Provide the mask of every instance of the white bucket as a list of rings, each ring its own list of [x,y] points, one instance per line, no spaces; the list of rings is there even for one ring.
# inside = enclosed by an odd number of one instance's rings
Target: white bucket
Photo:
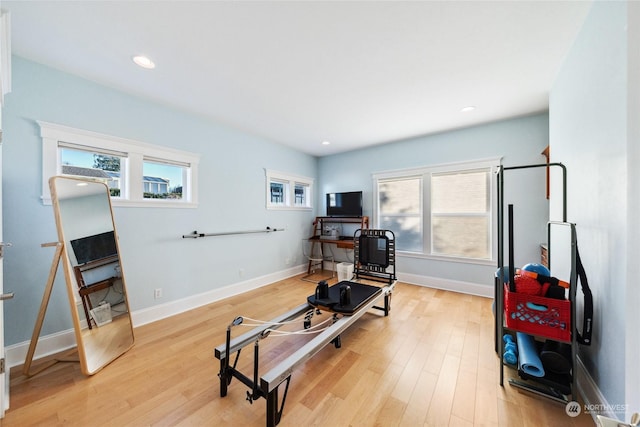
[[[352,263],[343,262],[338,264],[337,265],[338,280],[339,282],[344,281],[348,281],[352,279],[353,273],[353,269],[354,267]]]

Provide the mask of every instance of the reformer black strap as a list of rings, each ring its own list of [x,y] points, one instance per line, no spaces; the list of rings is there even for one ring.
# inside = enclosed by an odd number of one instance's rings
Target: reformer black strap
[[[577,257],[576,262],[577,273],[581,286],[584,298],[583,313],[583,329],[581,334],[576,327],[577,341],[578,343],[589,346],[591,344],[591,340],[593,323],[593,300],[592,293],[589,287],[585,270],[580,257],[578,250],[576,246],[576,253]]]

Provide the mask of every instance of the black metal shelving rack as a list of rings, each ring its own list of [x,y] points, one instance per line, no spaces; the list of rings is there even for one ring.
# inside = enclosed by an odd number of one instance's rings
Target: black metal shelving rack
[[[577,283],[577,241],[575,224],[567,222],[567,199],[566,195],[567,183],[566,167],[560,163],[537,164],[507,167],[500,166],[498,173],[498,251],[497,268],[504,267],[504,175],[505,171],[547,167],[558,167],[562,169],[563,191],[562,221],[550,221],[547,225],[547,239],[549,259],[549,268],[551,269],[551,255],[552,251],[551,242],[552,230],[558,227],[570,227],[571,255],[571,270],[569,282],[570,316],[570,337],[572,370],[571,375],[571,400],[575,400],[577,388],[576,362],[577,354],[576,311],[575,307]],[[504,282],[502,274],[496,274],[494,295],[495,305],[495,346],[500,362],[500,385],[503,386],[504,378],[504,364],[502,358],[505,346],[502,338],[506,330],[516,332],[518,330],[505,327],[504,310]],[[560,395],[551,388],[541,387],[525,382],[514,379],[509,379],[510,384],[530,392],[564,403],[570,401],[567,395]],[[513,241],[509,245],[510,256],[509,263],[509,278],[513,282],[515,268],[513,264]],[[546,339],[554,339],[546,337],[533,335],[534,337]]]

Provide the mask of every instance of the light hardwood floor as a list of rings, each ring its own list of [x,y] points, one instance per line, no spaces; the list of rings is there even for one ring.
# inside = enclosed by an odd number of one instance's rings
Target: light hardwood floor
[[[387,317],[376,311],[366,314],[342,335],[342,347],[327,346],[293,373],[280,426],[594,426],[591,417],[584,414],[574,419],[566,415],[564,405],[523,393],[505,383],[505,388],[499,386],[499,360],[494,351],[493,318],[490,299],[399,283],[393,293],[391,314]],[[213,349],[224,342],[226,327],[237,315],[268,320],[301,304],[316,286],[295,277],[135,329],[136,341],[135,347],[93,377],[84,377],[75,363],[58,364],[31,378],[23,377],[20,366],[13,369],[11,375],[11,408],[1,422],[2,427],[66,425],[73,426],[223,426],[265,426],[265,399],[259,399],[250,404],[246,399],[247,387],[234,379],[225,398],[219,396],[218,361],[214,356]],[[269,337],[261,342],[261,364],[264,371],[300,346],[307,336]],[[238,366],[251,376],[253,345],[243,351]],[[234,334],[245,332],[241,327]]]

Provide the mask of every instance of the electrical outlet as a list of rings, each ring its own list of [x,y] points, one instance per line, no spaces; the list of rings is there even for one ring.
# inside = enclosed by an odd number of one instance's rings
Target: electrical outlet
[[[286,259],[285,257],[285,265],[288,266],[290,265],[291,261],[291,259],[287,257]]]
[[[158,288],[154,290],[154,299],[157,299],[162,298],[163,294],[162,293],[162,288]]]
[[[240,277],[243,277],[244,275],[244,269],[242,268],[240,268],[238,272]]]

